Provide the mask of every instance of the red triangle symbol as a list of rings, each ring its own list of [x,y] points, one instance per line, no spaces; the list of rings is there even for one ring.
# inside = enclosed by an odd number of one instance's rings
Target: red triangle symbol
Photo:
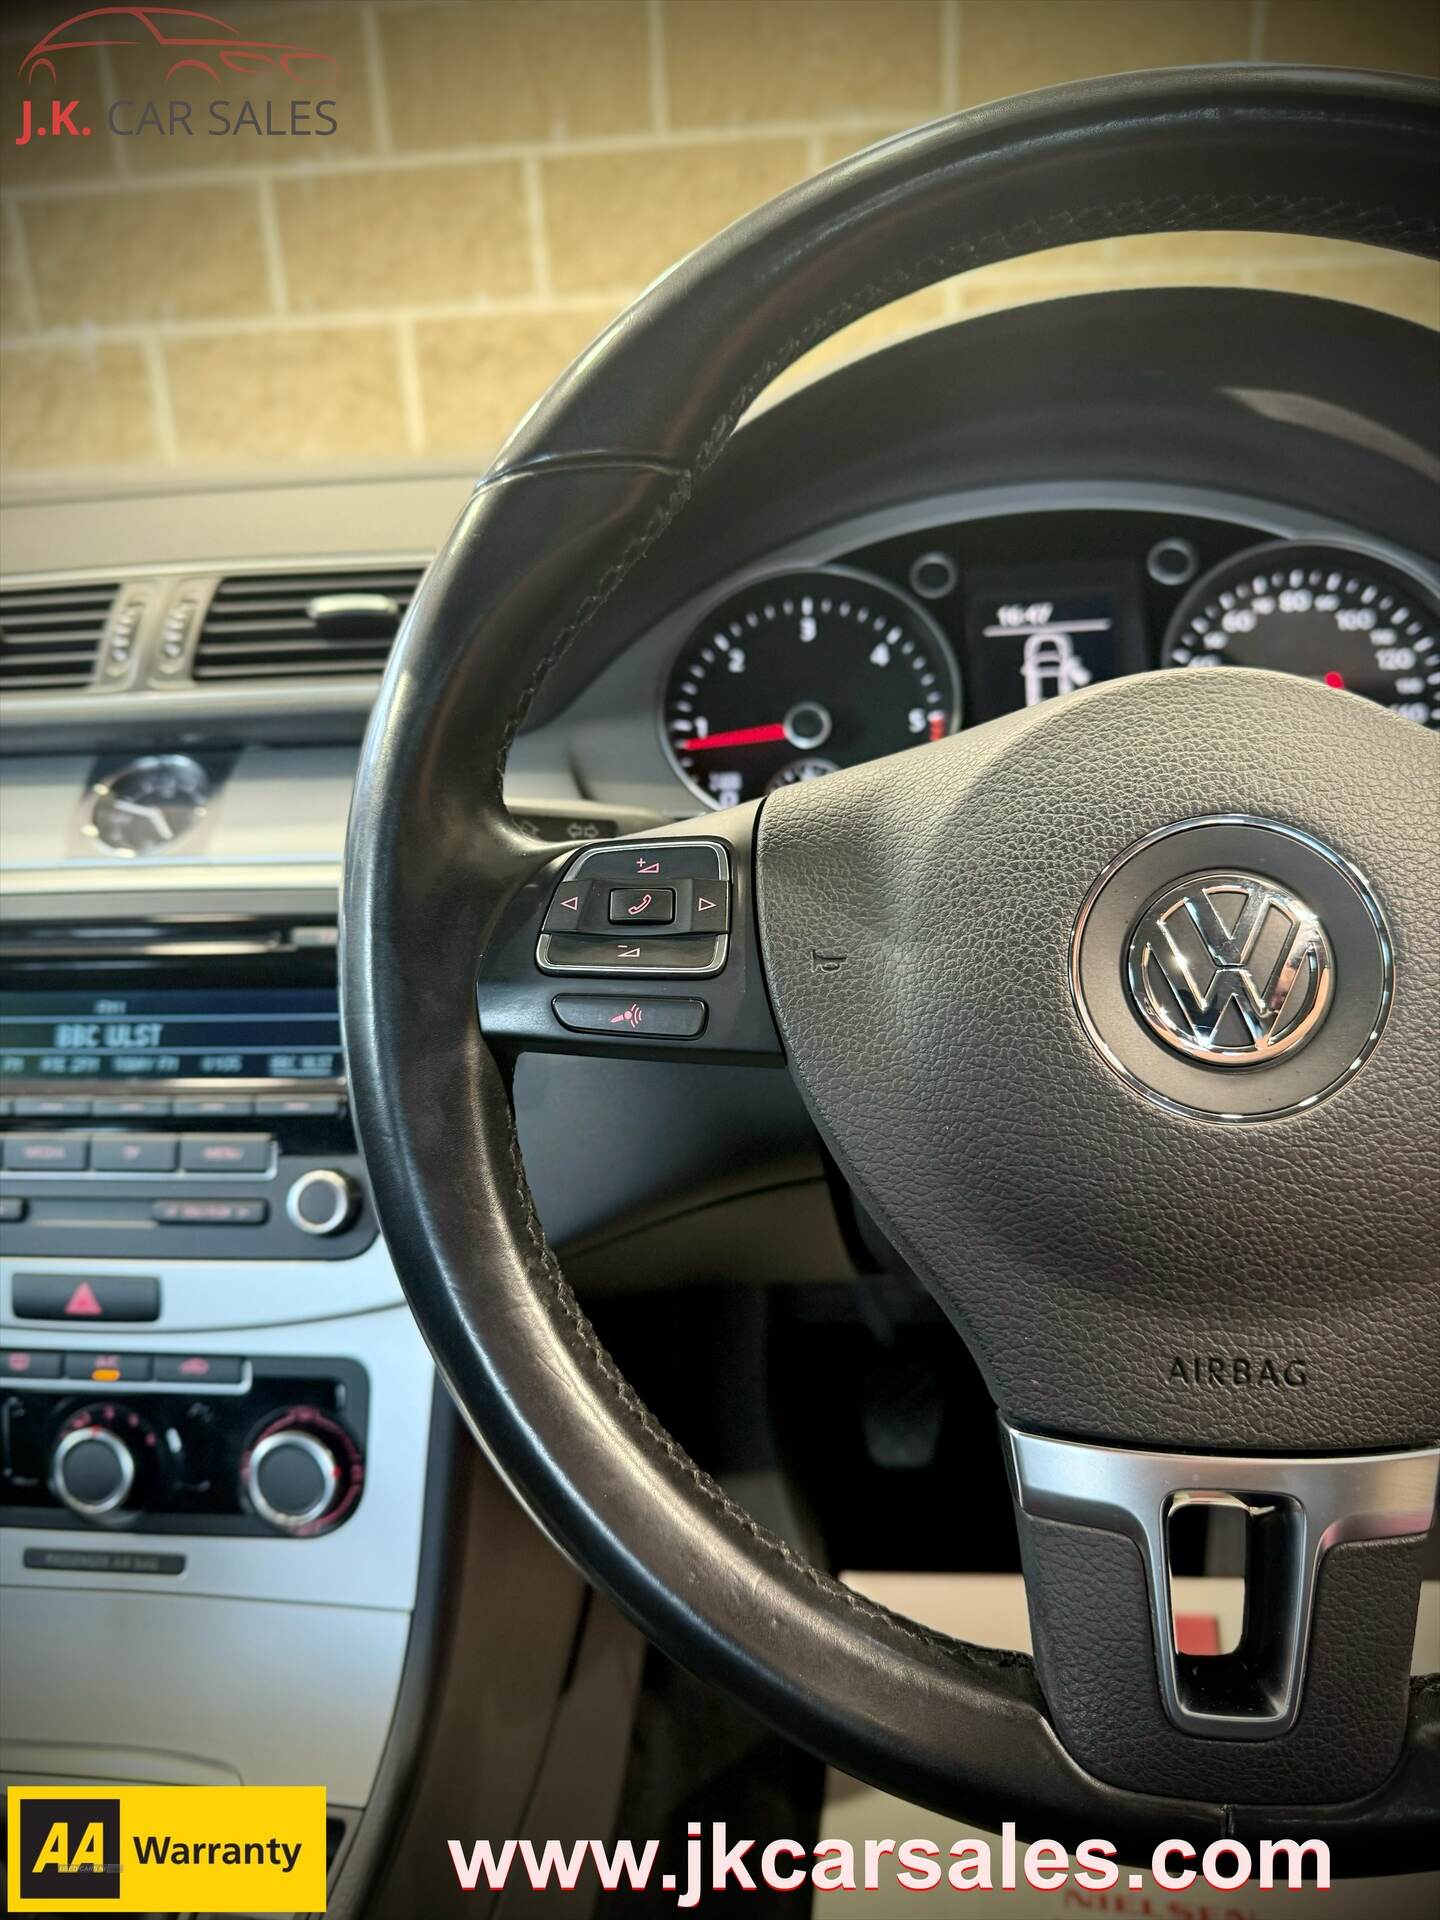
[[[703,911],[713,909],[716,903],[701,895],[697,900],[697,911]]]
[[[67,1301],[63,1310],[65,1316],[103,1316],[104,1309],[88,1282],[81,1281],[76,1287]]]
[[[570,910],[578,910],[580,902],[578,894],[565,899],[560,902],[561,907]]]

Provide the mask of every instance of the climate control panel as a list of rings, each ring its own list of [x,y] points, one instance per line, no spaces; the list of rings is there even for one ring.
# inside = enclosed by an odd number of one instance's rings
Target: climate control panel
[[[310,1539],[346,1523],[362,1499],[368,1387],[364,1370],[353,1362],[103,1350],[6,1347],[0,1358],[0,1525],[165,1533],[271,1534]]]

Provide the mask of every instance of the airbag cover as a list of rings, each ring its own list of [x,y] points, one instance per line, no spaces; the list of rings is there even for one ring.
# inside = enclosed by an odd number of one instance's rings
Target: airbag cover
[[[1005,1417],[1019,1425],[1139,1444],[1294,1451],[1420,1445],[1440,1431],[1436,1245],[1440,1245],[1440,892],[1440,740],[1370,704],[1294,677],[1232,669],[1144,675],[1110,683],[913,751],[776,793],[761,812],[757,883],[762,949],[778,1020],[798,1083],[832,1151],[891,1240],[965,1333]],[[1084,1033],[1072,996],[1069,955],[1077,916],[1094,882],[1128,847],[1171,823],[1215,813],[1278,821],[1322,842],[1365,875],[1394,936],[1394,994],[1383,1036],[1366,1063],[1328,1099],[1286,1117],[1231,1126],[1165,1109],[1123,1082]],[[1337,1009],[1352,984],[1340,970],[1334,983]]]

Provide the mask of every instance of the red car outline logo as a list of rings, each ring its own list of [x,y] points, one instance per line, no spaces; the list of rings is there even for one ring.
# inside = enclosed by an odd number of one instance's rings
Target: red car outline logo
[[[54,56],[68,51],[147,44],[144,34],[158,47],[186,51],[166,69],[165,80],[184,70],[196,70],[218,81],[221,67],[239,75],[276,67],[292,80],[299,62],[322,60],[334,64],[334,56],[313,48],[287,43],[243,38],[236,29],[216,16],[171,7],[124,6],[93,9],[67,19],[40,39],[21,61],[19,71],[27,86],[41,69],[57,80]],[[56,36],[93,21],[130,22],[142,32],[60,41]],[[205,35],[175,32],[158,22],[199,22],[212,31]],[[219,49],[215,64],[202,53],[204,49]]]

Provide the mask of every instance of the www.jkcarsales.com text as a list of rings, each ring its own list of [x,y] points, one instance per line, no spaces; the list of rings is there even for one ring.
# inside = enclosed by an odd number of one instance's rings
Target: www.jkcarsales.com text
[[[688,1826],[683,1871],[660,1870],[660,1841],[488,1839],[447,1842],[459,1886],[465,1891],[500,1891],[513,1882],[538,1890],[576,1890],[590,1874],[606,1892],[643,1892],[655,1886],[673,1894],[678,1908],[694,1908],[705,1894],[754,1891],[762,1885],[776,1891],[877,1891],[890,1886],[921,1893],[945,1886],[958,1891],[1062,1890],[1071,1886],[1091,1892],[1144,1887],[1146,1874],[1120,1864],[1117,1846],[1103,1839],[1082,1840],[1072,1852],[1048,1838],[1021,1845],[1012,1822],[1004,1825],[997,1841],[965,1837],[945,1847],[925,1837],[819,1841],[811,1848],[791,1839],[730,1838],[725,1822]],[[1178,1837],[1158,1843],[1148,1863],[1149,1876],[1161,1891],[1183,1892],[1198,1885],[1218,1891],[1330,1888],[1330,1854],[1320,1840],[1264,1839],[1253,1850],[1238,1840],[1221,1837],[1201,1849]]]

